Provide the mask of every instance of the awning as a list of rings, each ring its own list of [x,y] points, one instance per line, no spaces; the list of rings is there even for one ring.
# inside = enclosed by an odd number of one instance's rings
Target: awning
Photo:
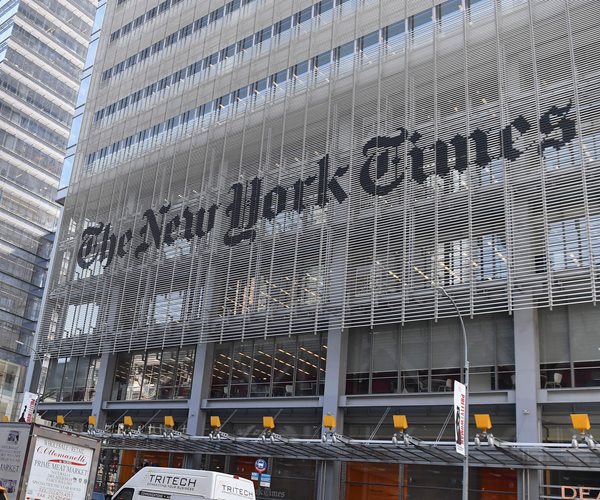
[[[145,451],[157,451],[195,454],[249,456],[351,462],[374,462],[461,466],[464,458],[456,452],[454,442],[422,442],[406,444],[380,440],[352,440],[348,439],[324,442],[319,439],[287,439],[283,441],[264,441],[260,438],[237,437],[229,439],[213,439],[203,436],[186,436],[166,437],[158,435],[143,435],[105,434],[102,438],[102,446],[106,449],[129,449]],[[538,443],[528,444],[502,442],[494,446],[484,443],[479,446],[471,443],[469,447],[470,466],[477,467],[576,470],[600,471],[600,452],[585,445],[576,448],[569,444]]]

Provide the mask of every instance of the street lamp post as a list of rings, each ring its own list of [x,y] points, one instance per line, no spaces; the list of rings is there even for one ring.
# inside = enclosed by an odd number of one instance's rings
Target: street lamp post
[[[464,377],[465,393],[465,407],[464,430],[464,447],[463,476],[462,500],[468,500],[469,478],[469,399],[469,371],[468,350],[466,330],[464,324],[460,311],[456,303],[443,287],[439,286],[435,286],[435,289],[439,290],[449,300],[456,311],[460,322],[462,332],[464,347],[464,369],[465,373]]]

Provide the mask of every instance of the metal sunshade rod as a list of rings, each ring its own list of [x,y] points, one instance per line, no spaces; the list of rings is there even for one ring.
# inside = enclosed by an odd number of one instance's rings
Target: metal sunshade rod
[[[442,449],[441,449],[434,447],[420,447],[419,449],[423,450],[424,452],[429,454],[439,459],[443,460],[445,464],[452,463],[453,464],[458,461],[456,457],[452,454]],[[445,456],[453,458],[452,462],[450,462],[437,453],[438,451],[442,453]]]
[[[482,454],[500,464],[505,464],[501,460],[495,457],[490,451],[486,450],[478,449],[477,451]],[[481,463],[486,464],[481,459],[477,458],[476,454],[472,454],[471,457],[476,460],[477,460]]]
[[[367,446],[361,446],[353,445],[352,443],[348,443],[347,446],[348,447],[352,450],[359,450],[361,451],[363,455],[375,457],[379,458],[377,454],[376,456],[371,450],[367,450]]]
[[[517,450],[519,451],[524,455],[528,457],[533,461],[536,462],[543,467],[544,463],[534,456],[524,450],[525,449],[520,448]],[[515,456],[511,453],[508,452],[513,450],[510,448],[504,448],[500,447],[499,449],[506,454],[514,457]]]
[[[590,464],[581,459],[576,453],[573,452],[575,451],[568,448],[564,450],[568,453],[568,454],[576,459],[583,464],[588,468],[590,467]],[[561,460],[557,458],[554,459],[558,461],[563,465],[566,466],[569,466]],[[550,454],[545,449],[544,452]]]

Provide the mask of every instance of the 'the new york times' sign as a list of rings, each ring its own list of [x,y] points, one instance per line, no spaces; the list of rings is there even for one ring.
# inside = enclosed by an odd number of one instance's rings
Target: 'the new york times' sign
[[[128,229],[119,235],[113,233],[111,223],[99,222],[83,230],[77,261],[81,268],[87,269],[98,259],[107,268],[116,258],[122,258],[132,251],[138,259],[152,246],[159,248],[162,244],[173,245],[177,239],[191,240],[204,237],[214,229],[217,216],[228,218],[228,229],[223,236],[224,245],[233,247],[245,241],[253,241],[256,236],[256,226],[260,219],[272,220],[290,204],[298,214],[306,209],[305,194],[307,188],[317,188],[317,206],[324,207],[332,201],[342,204],[349,196],[339,182],[349,170],[349,166],[338,167],[333,173],[330,169],[330,158],[327,154],[315,163],[315,173],[305,178],[300,178],[290,186],[264,187],[262,178],[256,177],[245,183],[239,182],[232,185],[229,191],[233,195],[229,204],[224,205],[213,204],[195,211],[185,207],[182,213],[169,217],[171,204],[164,205],[156,212],[150,208],[143,213],[145,224],[138,230],[142,242],[132,249],[133,229]],[[359,172],[359,184],[365,192],[374,196],[386,196],[396,189],[406,178],[422,185],[431,174],[444,178],[453,171],[464,172],[469,166],[468,152],[470,140],[474,146],[475,156],[472,163],[481,169],[499,157],[514,162],[524,153],[516,145],[517,140],[530,131],[539,129],[542,138],[537,147],[541,156],[547,148],[560,149],[576,137],[575,121],[569,116],[572,106],[570,102],[562,107],[553,106],[540,116],[537,123],[532,123],[521,115],[496,133],[499,139],[499,151],[492,153],[488,144],[490,133],[477,128],[467,136],[458,134],[446,141],[438,140],[433,145],[423,146],[418,144],[422,136],[418,131],[409,131],[401,127],[393,134],[370,138],[361,149],[364,159]],[[391,181],[381,182],[391,167],[400,165],[400,148],[409,147],[410,167],[405,169]],[[435,171],[428,175],[425,171],[425,151],[435,151]]]

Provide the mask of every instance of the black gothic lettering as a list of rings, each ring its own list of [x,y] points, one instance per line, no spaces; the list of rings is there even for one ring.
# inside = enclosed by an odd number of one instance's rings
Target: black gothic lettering
[[[123,257],[128,253],[125,249],[125,247],[132,239],[132,229],[128,229],[120,236],[117,249],[117,253],[118,257]]]
[[[544,149],[551,148],[558,150],[576,137],[576,126],[575,121],[566,116],[570,111],[572,106],[572,102],[570,99],[568,104],[561,108],[553,106],[545,113],[541,117],[539,123],[541,133],[547,136],[557,129],[561,132],[561,138],[551,138],[547,137],[543,139],[540,148],[540,154],[544,155]],[[553,117],[560,119],[555,123],[551,122]]]
[[[106,260],[106,263],[104,265],[105,268],[111,264],[115,252],[117,240],[115,235],[110,233],[111,225],[110,223],[105,226],[103,239],[100,254],[100,262]]]
[[[473,139],[475,143],[476,154],[475,163],[481,167],[484,167],[492,162],[488,152],[488,138],[486,133],[480,129],[476,129],[471,133],[469,137]]]
[[[164,243],[170,246],[174,244],[177,238],[173,238],[173,232],[177,230],[180,226],[181,222],[179,215],[176,215],[166,224],[164,234]]]
[[[329,179],[329,166],[330,162],[328,153],[318,162],[319,168],[318,195],[317,204],[322,207],[325,207],[329,201],[328,193],[326,192],[330,191],[338,202],[338,203],[342,203],[348,196],[339,183],[337,179],[343,176],[348,170],[350,166],[342,167],[338,167],[334,175]]]
[[[450,171],[448,164],[448,147],[446,143],[438,139],[435,144],[435,174],[441,177],[445,177]]]
[[[304,198],[304,190],[305,186],[309,186],[316,180],[316,176],[310,176],[304,180],[300,179],[294,183],[294,203],[293,208],[300,214],[306,207],[303,202]]]
[[[80,268],[85,269],[89,268],[91,266],[98,256],[99,251],[98,246],[98,236],[104,232],[104,224],[100,222],[98,226],[90,226],[85,229],[82,234],[82,241],[77,256],[77,262]]]
[[[213,229],[218,205],[214,204],[208,208],[208,219],[206,228],[204,228],[204,223],[206,212],[206,208],[201,208],[195,213],[197,214],[192,213],[189,207],[185,207],[182,215],[184,220],[184,231],[183,236],[187,241],[191,241],[195,237],[201,238],[209,233]]]
[[[241,226],[242,208],[247,204],[248,184],[245,189],[241,183],[234,184],[231,189],[234,191],[234,199],[226,210],[226,215],[231,214],[231,223],[230,228],[224,236],[224,243],[228,246],[232,247],[247,239],[254,241],[256,234],[255,224],[258,220],[262,179],[255,177],[250,182],[250,187],[251,191],[247,216],[247,222]],[[242,229],[236,234],[232,234],[237,229]],[[246,201],[243,195],[244,191],[246,192]]]
[[[455,148],[455,164],[454,169],[461,173],[467,169],[468,165],[468,142],[467,138],[459,134],[457,134],[450,140],[450,144]]]
[[[276,216],[278,214],[284,211],[286,206],[287,190],[281,186],[277,186],[274,188],[265,195],[263,203],[263,217],[269,220],[273,220]],[[277,204],[274,211],[273,208],[273,197],[275,194],[277,197]]]
[[[510,161],[515,161],[523,152],[515,148],[514,149],[513,128],[517,130],[522,135],[532,127],[527,120],[521,115],[518,117],[500,131],[501,155]]]
[[[427,179],[427,175],[424,170],[424,152],[427,147],[418,147],[417,143],[423,136],[419,132],[415,132],[409,137],[409,141],[415,146],[408,153],[412,160],[412,179],[421,185]]]
[[[363,165],[360,172],[360,183],[366,193],[379,196],[384,196],[388,194],[399,185],[404,179],[404,172],[396,173],[396,178],[386,186],[377,185],[376,181],[388,173],[390,161],[390,149],[393,148],[393,157],[391,161],[397,169],[401,161],[400,154],[398,150],[399,146],[405,142],[407,134],[403,128],[400,128],[400,134],[392,137],[385,136],[381,136],[370,139],[363,147],[363,155],[368,158]],[[376,156],[376,176],[374,180],[371,175],[371,166]],[[379,153],[378,149],[385,149]]]
[[[135,249],[134,255],[137,259],[140,254],[144,253],[150,246],[148,242],[149,237],[151,236],[157,249],[160,248],[162,233],[154,212],[152,209],[147,209],[143,216],[146,220],[146,224],[140,229],[139,233],[143,240]],[[171,204],[160,207],[159,213],[164,215],[170,210]],[[149,230],[151,234],[148,234]]]
[[[366,159],[359,172],[359,181],[366,193],[383,197],[398,187],[405,178],[405,168],[401,168],[402,155],[398,148],[409,140],[411,144],[408,154],[411,159],[411,178],[420,185],[428,178],[425,172],[425,151],[435,151],[435,174],[441,177],[449,175],[452,169],[462,173],[467,170],[469,141],[474,141],[475,156],[474,163],[481,168],[491,163],[488,132],[476,128],[468,137],[458,134],[448,141],[438,140],[431,146],[422,146],[417,143],[423,136],[417,131],[410,133],[401,126],[397,135],[373,137],[364,144],[363,153]],[[256,225],[260,216],[270,221],[286,209],[288,189],[278,185],[270,189],[262,199],[261,193],[263,180],[255,176],[250,182],[233,184],[230,189],[233,193],[233,199],[226,209],[225,214],[230,220],[229,228],[224,237],[225,245],[232,247],[246,240],[254,241],[256,235]],[[219,205],[213,204],[208,209],[200,208],[195,214],[186,206],[180,216],[176,214],[162,229],[166,215],[172,207],[168,204],[161,207],[156,214],[151,208],[143,214],[144,224],[139,231],[142,241],[134,250],[136,259],[152,245],[158,249],[163,242],[169,245],[175,244],[179,228],[183,228],[183,238],[188,241],[206,236],[214,227]],[[97,259],[108,267],[112,262],[115,254],[120,258],[128,254],[130,245],[133,240],[133,229],[128,229],[119,237],[111,232],[111,224],[98,223],[83,230],[76,263],[83,269],[88,269]],[[293,184],[294,194],[293,209],[300,214],[306,209],[304,202],[305,189],[318,181],[316,205],[324,208],[333,198],[341,204],[349,197],[338,180],[349,171],[349,166],[340,167],[330,176],[330,156],[327,154],[317,162],[318,174],[299,179]],[[572,110],[572,100],[562,107],[553,106],[539,118],[539,128],[544,137],[539,146],[540,155],[548,148],[560,149],[576,137],[576,122],[567,116]],[[500,157],[513,162],[524,153],[515,147],[515,141],[533,127],[521,114],[499,131],[500,147]],[[388,174],[392,164],[395,168],[394,179],[385,185],[378,185],[378,181]],[[455,165],[450,165],[450,145],[454,148]],[[163,216],[159,223],[158,214]]]
[[[193,239],[194,235],[193,229],[194,215],[189,209],[188,207],[185,207],[182,215],[184,220],[184,231],[183,236],[187,241],[191,241]]]
[[[195,235],[199,238],[201,238],[208,234],[213,228],[215,222],[216,212],[218,208],[218,205],[214,204],[209,207],[208,212],[208,219],[206,229],[204,229],[204,221],[206,210],[201,207],[197,213]]]

